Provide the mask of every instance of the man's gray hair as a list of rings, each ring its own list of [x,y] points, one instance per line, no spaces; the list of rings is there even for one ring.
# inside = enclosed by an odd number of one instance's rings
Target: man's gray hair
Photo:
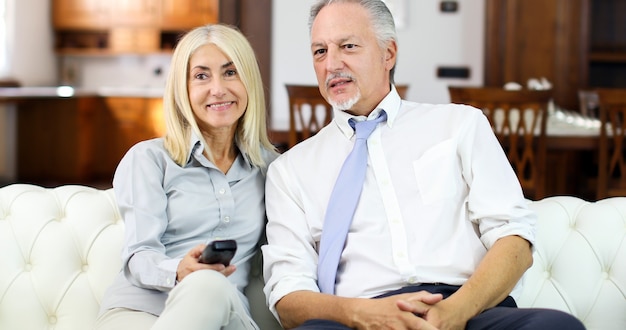
[[[393,16],[384,2],[380,0],[319,0],[311,7],[309,19],[309,33],[311,33],[312,26],[315,19],[321,10],[326,6],[335,3],[354,3],[359,5],[365,9],[369,14],[369,17],[380,48],[384,50],[387,46],[387,43],[393,40],[397,43],[397,38],[394,20]],[[390,81],[392,84],[395,70],[395,64],[390,73]]]

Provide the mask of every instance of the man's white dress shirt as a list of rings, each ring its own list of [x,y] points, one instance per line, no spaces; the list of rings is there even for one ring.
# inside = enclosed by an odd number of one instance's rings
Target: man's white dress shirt
[[[372,297],[412,284],[428,283],[463,284],[471,275],[487,251],[500,237],[518,235],[533,243],[536,216],[527,206],[519,182],[486,118],[480,110],[469,106],[448,104],[444,105],[421,104],[402,100],[393,89],[368,117],[374,119],[383,108],[388,114],[387,122],[379,125],[368,139],[368,167],[362,194],[349,232],[337,275],[336,295],[348,297]],[[338,173],[354,142],[354,132],[347,122],[352,115],[334,109],[334,120],[317,134],[290,149],[269,166],[266,185],[267,236],[268,244],[263,247],[264,261],[265,291],[271,311],[275,313],[275,304],[284,296],[294,291],[306,290],[319,292],[316,274],[319,244],[327,205]]]

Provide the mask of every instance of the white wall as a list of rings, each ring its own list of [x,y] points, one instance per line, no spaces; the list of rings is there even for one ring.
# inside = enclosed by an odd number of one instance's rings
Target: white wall
[[[17,80],[24,86],[35,86],[55,84],[57,66],[53,48],[53,36],[51,27],[50,1],[32,0],[9,0],[7,16],[7,38],[9,39],[8,58],[11,62],[8,68],[8,76]],[[16,172],[15,167],[16,117],[14,105],[0,105],[0,182],[4,179],[10,180],[14,179]]]
[[[11,54],[11,62],[9,74],[24,86],[49,86],[57,83],[57,65],[53,42],[53,32],[51,28],[51,19],[50,0],[13,0],[15,13],[11,25],[8,30],[10,35],[12,27],[14,37],[12,41]]]
[[[483,85],[484,24],[484,0],[471,0],[459,1],[459,11],[455,13],[439,13],[439,0],[394,0],[395,8],[405,8],[403,12],[397,14],[405,19],[404,26],[398,29],[399,55],[395,77],[396,83],[410,85],[407,99],[420,102],[440,103],[449,101],[447,86],[452,84],[461,85]],[[309,47],[308,19],[309,9],[314,0],[274,0],[273,4],[272,67],[272,128],[283,130],[288,129],[288,99],[284,85],[288,83],[299,84],[316,84]],[[470,79],[443,79],[435,77],[438,66],[465,66],[470,68]]]

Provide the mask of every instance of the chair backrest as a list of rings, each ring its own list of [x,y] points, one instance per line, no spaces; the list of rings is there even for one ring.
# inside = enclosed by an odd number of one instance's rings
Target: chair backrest
[[[288,148],[292,147],[296,144],[314,135],[332,120],[332,108],[321,95],[319,91],[318,85],[296,85],[286,84],[289,101],[289,125]],[[396,88],[401,98],[405,98],[408,89],[408,85],[396,85]]]
[[[626,88],[600,88],[596,90],[599,105],[601,126],[600,132],[598,170],[597,191],[597,198],[600,199],[611,196],[626,196],[626,159],[624,143],[626,142],[625,134],[626,132]]]
[[[552,97],[552,92],[548,90],[519,90],[513,91],[495,87],[462,87],[448,86],[451,102],[466,104],[481,109],[487,117],[513,168],[516,173],[526,197],[537,200],[545,197],[546,183],[546,126],[548,115],[548,110]]]
[[[317,85],[292,85],[286,84],[289,101],[289,131],[288,148],[292,147],[299,142],[312,136],[331,121],[332,117],[332,108],[321,95]]]

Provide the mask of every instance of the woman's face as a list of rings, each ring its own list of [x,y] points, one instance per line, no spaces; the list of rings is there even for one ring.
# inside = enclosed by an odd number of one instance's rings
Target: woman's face
[[[236,68],[231,60],[214,44],[207,44],[197,49],[190,59],[188,78],[188,93],[192,109],[200,130],[206,133],[215,134],[221,131],[235,131],[238,121],[243,115],[247,107],[248,98],[247,92]]]

